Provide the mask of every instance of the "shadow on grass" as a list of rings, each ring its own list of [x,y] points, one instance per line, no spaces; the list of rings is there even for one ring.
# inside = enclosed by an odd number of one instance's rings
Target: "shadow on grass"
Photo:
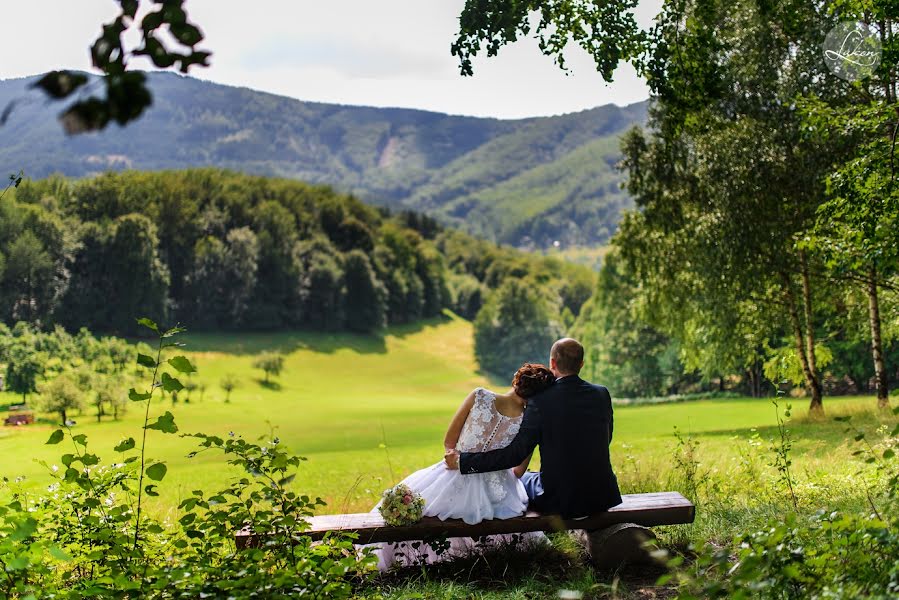
[[[261,379],[255,379],[257,384],[266,389],[273,391],[278,391],[282,390],[282,385],[275,381],[268,381]]]
[[[420,332],[427,328],[444,324],[457,317],[445,315],[420,321],[414,323],[391,326],[382,332],[368,335],[345,332],[328,332],[309,330],[254,332],[188,332],[182,335],[187,350],[194,352],[223,352],[239,355],[254,355],[266,352],[277,352],[288,354],[301,349],[306,349],[316,352],[329,354],[341,350],[349,350],[362,354],[382,354],[387,352],[384,336],[390,335],[401,339]]]
[[[581,598],[673,598],[673,588],[658,587],[654,584],[664,572],[662,568],[653,566],[625,567],[613,573],[595,571],[581,546],[567,534],[557,533],[549,536],[553,543],[524,549],[507,546],[483,550],[466,557],[432,565],[406,567],[378,576],[371,591],[387,599],[416,597],[467,598],[496,598],[505,597],[548,598],[569,597],[560,595],[563,590],[571,590],[584,594],[569,596]]]
[[[794,416],[785,422],[785,426],[794,441],[809,441],[835,443],[846,442],[853,442],[857,429],[870,435],[881,425],[886,425],[892,428],[899,422],[899,418],[888,412],[878,412],[874,410],[852,408],[848,410],[835,410],[824,416],[797,414],[794,409]],[[776,439],[780,436],[772,407],[771,424],[758,427],[730,428],[691,432],[695,438],[711,437],[725,437],[748,438],[757,433],[762,440]],[[836,421],[834,417],[852,416],[851,424]]]

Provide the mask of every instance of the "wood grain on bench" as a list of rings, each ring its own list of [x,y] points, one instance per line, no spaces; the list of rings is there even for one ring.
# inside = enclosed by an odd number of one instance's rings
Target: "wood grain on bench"
[[[394,542],[445,537],[477,537],[486,535],[529,532],[534,531],[557,531],[578,529],[597,530],[619,523],[633,523],[647,527],[661,525],[692,523],[695,517],[695,506],[678,492],[662,492],[641,494],[623,495],[621,504],[604,512],[580,520],[564,520],[559,517],[530,513],[520,517],[488,520],[471,526],[458,519],[442,521],[434,517],[426,517],[412,526],[388,526],[378,513],[363,513],[315,516],[309,519],[310,528],[301,534],[320,541],[327,533],[342,532],[359,534],[356,543]],[[249,530],[241,530],[234,535],[237,546],[242,548],[258,542],[256,534]]]

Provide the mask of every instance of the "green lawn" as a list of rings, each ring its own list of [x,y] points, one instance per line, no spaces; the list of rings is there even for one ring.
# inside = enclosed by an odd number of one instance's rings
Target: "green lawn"
[[[172,410],[182,433],[200,431],[224,436],[230,432],[254,438],[272,430],[294,451],[308,457],[294,483],[298,490],[324,498],[329,506],[323,512],[364,511],[374,505],[381,490],[409,473],[441,459],[443,431],[458,404],[474,386],[506,386],[505,382],[491,382],[478,374],[473,357],[471,324],[459,319],[451,318],[418,326],[393,329],[382,339],[304,333],[185,335],[188,353],[200,371],[194,379],[207,386],[202,402],[195,393],[191,404],[156,401],[151,414]],[[625,492],[678,485],[673,474],[674,426],[696,438],[702,472],[722,475],[714,479],[728,480],[732,471],[752,468],[744,463],[753,427],[757,429],[762,445],[754,451],[759,468],[766,470],[768,438],[773,437],[774,409],[769,400],[730,399],[725,400],[617,408],[613,459]],[[799,399],[793,422],[797,475],[808,482],[822,474],[833,479],[849,481],[855,469],[842,425],[828,419],[817,421],[805,417],[805,400]],[[191,440],[151,431],[148,438],[151,457],[169,462],[169,472],[154,506],[163,513],[193,489],[218,487],[232,474],[217,455],[206,453],[190,460],[185,456],[194,446]],[[35,426],[0,429],[0,473],[7,477],[26,476],[25,485],[36,490],[49,483],[40,460],[57,465],[63,447],[43,445],[54,427],[49,419]],[[75,429],[88,435],[91,450],[110,461],[117,459],[111,449],[123,437],[139,435],[142,415],[136,404],[122,421],[97,423],[89,411],[78,417]],[[266,386],[251,365],[256,353],[277,348],[287,354],[285,370],[274,386]],[[871,429],[883,418],[866,409],[875,405],[872,398],[826,399],[829,415],[853,412]],[[241,384],[227,405],[218,383],[227,372],[238,375]],[[0,405],[17,400],[9,394],[0,394]]]

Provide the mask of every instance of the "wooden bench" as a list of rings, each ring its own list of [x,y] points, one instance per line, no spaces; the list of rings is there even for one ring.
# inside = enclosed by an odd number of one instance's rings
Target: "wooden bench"
[[[586,532],[584,536],[587,548],[597,566],[607,567],[622,560],[635,562],[643,551],[643,543],[654,538],[648,527],[654,526],[693,523],[695,516],[695,506],[678,492],[622,495],[623,503],[606,511],[583,519],[568,519],[531,512],[516,518],[487,520],[471,526],[460,520],[441,520],[434,517],[426,517],[411,526],[388,526],[378,513],[324,515],[308,518],[310,528],[301,534],[315,540],[320,540],[330,533],[351,533],[357,536],[356,543],[361,544],[423,540],[456,537],[479,537],[488,535],[548,531],[580,530]],[[259,535],[245,528],[235,534],[235,541],[238,548],[254,547],[260,543]]]

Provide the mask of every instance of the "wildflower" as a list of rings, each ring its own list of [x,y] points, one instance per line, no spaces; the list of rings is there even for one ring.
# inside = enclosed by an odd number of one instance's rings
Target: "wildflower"
[[[54,465],[51,466],[52,473],[53,471],[54,473],[58,472],[59,468],[58,466],[54,464]]]

